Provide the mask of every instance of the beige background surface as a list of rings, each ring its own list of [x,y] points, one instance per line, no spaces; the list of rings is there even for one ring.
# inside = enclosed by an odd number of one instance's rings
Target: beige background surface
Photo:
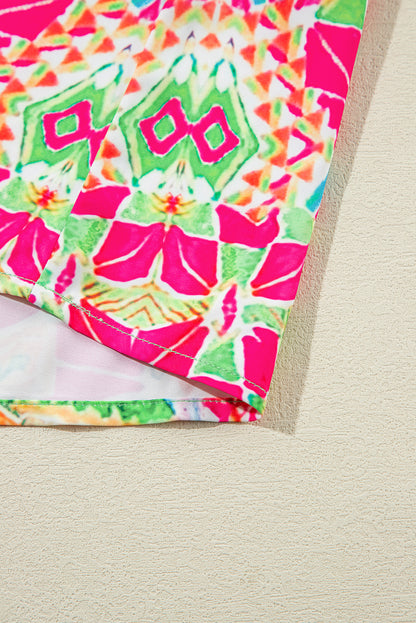
[[[299,292],[283,341],[266,416],[261,425],[167,425],[119,429],[33,428],[0,430],[0,529],[0,623],[416,623],[415,575],[415,388],[414,384],[415,318],[414,278],[415,216],[415,0],[371,0],[365,30],[332,167]]]

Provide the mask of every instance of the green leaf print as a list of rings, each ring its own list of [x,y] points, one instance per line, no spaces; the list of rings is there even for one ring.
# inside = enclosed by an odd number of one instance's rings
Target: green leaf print
[[[67,221],[64,232],[63,254],[71,254],[75,249],[79,248],[88,256],[93,252],[102,236],[109,227],[109,222],[101,218],[88,219],[84,218],[78,218],[75,216],[70,216]]]
[[[65,220],[65,215],[60,210],[46,209],[41,207],[36,203],[37,197],[34,188],[20,177],[15,177],[0,190],[0,203],[6,210],[14,212],[26,212],[41,217],[48,227],[57,231],[61,229]],[[64,203],[69,206],[68,202]]]
[[[283,239],[289,238],[302,243],[308,244],[310,240],[314,223],[314,219],[309,212],[300,208],[292,208],[283,214],[283,220],[286,226],[286,230]]]
[[[141,424],[147,424],[167,421],[170,420],[175,413],[173,406],[166,400],[150,401],[144,402],[128,402],[119,404],[117,408],[122,420],[127,422],[136,421]]]
[[[334,0],[334,1],[324,5],[319,8],[316,15],[318,19],[321,19],[344,25],[350,25],[355,26],[360,29],[362,29],[364,21],[366,5],[365,0]]]
[[[279,335],[282,333],[288,318],[288,310],[280,307],[268,307],[258,304],[251,305],[247,305],[242,312],[242,318],[245,323],[250,324],[254,324],[263,323],[267,326],[273,329],[278,329]]]
[[[195,367],[195,374],[211,374],[215,376],[219,375],[227,381],[235,381],[240,378],[235,363],[234,340],[230,339],[224,342],[217,341],[213,342],[200,358]]]
[[[157,222],[170,222],[174,225],[178,225],[186,233],[201,236],[214,236],[215,232],[212,223],[212,208],[210,203],[200,204],[194,201],[187,202],[181,209],[180,213],[173,214],[169,213],[168,208],[167,199],[161,197],[155,192],[150,196],[138,190],[132,197],[128,205],[123,211],[121,216],[134,222],[140,223],[151,224]]]
[[[97,282],[93,276],[87,276],[84,281],[83,294],[87,299],[91,298],[96,308],[103,312],[120,319],[127,325],[134,328],[138,326],[143,329],[165,324],[182,322],[197,317],[206,313],[212,303],[212,297],[201,298],[191,298],[182,300],[163,291],[154,284],[147,284],[143,286],[113,287],[107,283]]]
[[[235,280],[242,288],[246,287],[248,281],[253,274],[255,270],[265,253],[265,249],[251,249],[226,243],[224,243],[221,250],[222,268],[222,281]]]

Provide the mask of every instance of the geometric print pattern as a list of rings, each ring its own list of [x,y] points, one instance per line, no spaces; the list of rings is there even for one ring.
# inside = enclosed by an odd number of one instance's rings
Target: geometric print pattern
[[[198,404],[199,417],[223,421],[257,419],[263,411],[278,348],[295,296],[329,167],[361,33],[366,5],[365,0],[200,1],[71,2],[66,0],[48,5],[48,13],[21,31],[11,19],[0,63],[1,97],[0,140],[0,291],[23,297],[93,339],[138,360],[225,392],[230,398],[219,404]],[[174,419],[176,412],[163,405],[160,420]]]

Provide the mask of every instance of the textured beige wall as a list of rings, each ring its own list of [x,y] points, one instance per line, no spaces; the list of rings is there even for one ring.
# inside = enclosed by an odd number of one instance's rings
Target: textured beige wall
[[[409,0],[372,0],[336,153],[297,299],[282,346],[265,420],[259,426],[174,424],[122,429],[6,429],[0,430],[0,530],[0,623],[416,623],[415,581],[414,466],[415,453],[414,392],[415,308],[414,288],[415,194],[415,109],[414,105],[416,2]]]

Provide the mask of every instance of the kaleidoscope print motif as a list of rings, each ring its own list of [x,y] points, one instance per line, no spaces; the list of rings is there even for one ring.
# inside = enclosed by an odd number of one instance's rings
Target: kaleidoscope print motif
[[[162,401],[155,422],[178,418],[251,421],[262,414],[280,342],[295,296],[326,179],[361,34],[366,6],[365,0],[189,1],[61,1],[49,4],[45,14],[33,9],[12,9],[4,24],[3,50],[0,141],[0,291],[23,297],[87,336],[130,357],[223,392],[230,397],[212,404],[208,401],[183,411]],[[73,422],[102,421],[107,417],[92,405],[69,405]],[[140,416],[130,418],[109,406],[106,412],[120,423],[140,423]],[[25,28],[16,24],[21,11],[33,12],[33,23]],[[16,400],[3,416],[15,420]],[[37,409],[52,408],[39,402]]]
[[[237,87],[235,69],[223,59],[215,65],[210,75],[199,85],[198,59],[193,55],[181,55],[174,63],[160,83],[153,88],[144,101],[124,114],[119,120],[128,148],[131,165],[134,172],[133,184],[138,186],[141,177],[156,170],[164,170],[167,180],[176,174],[180,167],[183,176],[187,176],[188,192],[192,193],[194,178],[203,177],[209,185],[213,197],[218,197],[221,190],[247,160],[258,151],[258,142],[247,120]],[[228,79],[231,84],[220,84]]]

